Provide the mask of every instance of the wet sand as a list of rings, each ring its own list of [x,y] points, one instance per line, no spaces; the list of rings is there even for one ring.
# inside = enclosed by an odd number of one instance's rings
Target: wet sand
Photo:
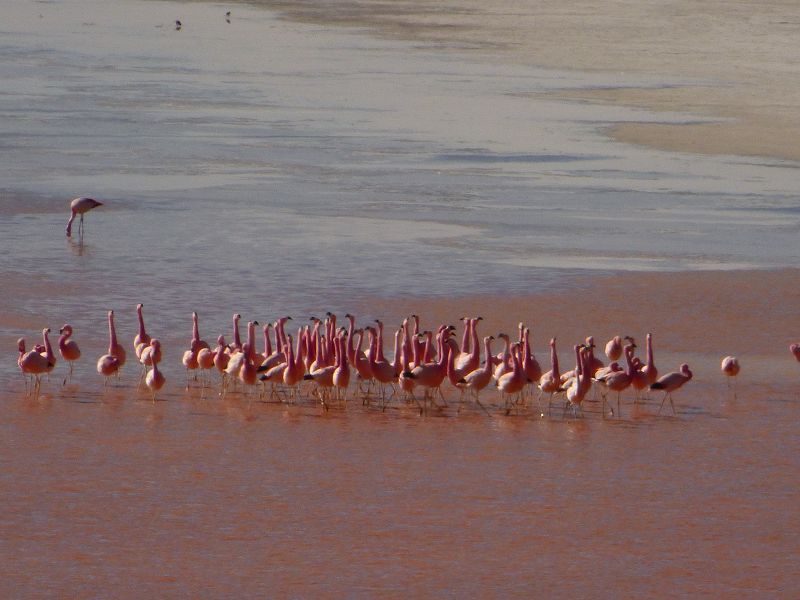
[[[787,343],[800,332],[798,270],[724,273],[638,274],[574,279],[562,292],[512,299],[497,297],[408,300],[365,299],[358,313],[360,322],[380,315],[391,325],[412,310],[422,314],[424,326],[453,321],[461,314],[481,314],[480,334],[514,329],[519,319],[533,326],[535,352],[545,360],[545,337],[558,336],[563,366],[569,366],[569,345],[592,333],[602,344],[610,334],[655,335],[656,363],[664,373],[686,360],[696,378],[675,396],[678,415],[657,415],[658,397],[636,407],[624,398],[621,419],[602,419],[597,402],[587,402],[583,419],[542,419],[534,409],[504,417],[491,393],[492,417],[468,404],[459,415],[455,392],[447,391],[450,407],[421,418],[413,407],[393,400],[386,412],[354,401],[325,413],[311,401],[289,406],[184,390],[178,354],[183,340],[170,340],[164,365],[169,381],[155,406],[136,384],[133,366],[106,391],[96,373],[81,374],[63,390],[54,375],[37,401],[25,397],[20,377],[8,377],[0,402],[3,516],[0,522],[3,556],[0,594],[6,597],[97,596],[131,597],[230,596],[480,597],[581,596],[792,598],[799,582],[796,569],[800,462],[796,431],[800,366],[788,353]],[[744,365],[734,395],[717,369],[720,357],[736,352]],[[87,347],[102,345],[104,332],[82,333]]]
[[[565,90],[556,96],[567,99],[640,107],[655,111],[685,113],[684,124],[630,122],[615,125],[609,132],[616,140],[679,152],[768,157],[797,161],[800,155],[796,142],[800,128],[800,90],[792,67],[800,58],[800,50],[796,42],[800,20],[800,6],[776,0],[765,2],[695,2],[679,0],[655,6],[646,2],[479,2],[475,0],[434,2],[414,1],[386,3],[374,0],[329,3],[261,0],[257,3],[277,9],[289,18],[310,22],[363,28],[379,35],[433,45],[447,51],[485,56],[495,60],[564,69],[619,73],[621,77],[636,73],[653,77],[653,85],[641,89],[624,84],[596,89]]]

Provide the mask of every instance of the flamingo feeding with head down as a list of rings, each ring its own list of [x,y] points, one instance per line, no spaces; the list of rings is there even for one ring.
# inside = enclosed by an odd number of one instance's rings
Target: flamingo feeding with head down
[[[86,197],[80,197],[72,200],[70,204],[70,208],[71,214],[66,227],[66,236],[71,237],[72,226],[73,222],[77,215],[80,215],[78,234],[81,239],[83,237],[84,227],[84,214],[95,207],[102,206],[102,203],[94,199]]]

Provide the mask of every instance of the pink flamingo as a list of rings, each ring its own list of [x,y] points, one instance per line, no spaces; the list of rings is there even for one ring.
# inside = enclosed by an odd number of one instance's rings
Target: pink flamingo
[[[73,363],[80,358],[81,352],[77,343],[72,338],[73,330],[71,325],[65,323],[59,331],[60,335],[58,344],[60,353],[63,359],[69,362],[69,371],[62,384],[65,385],[68,379],[71,379],[73,372]]]
[[[604,363],[599,358],[595,357],[594,352],[595,345],[593,336],[586,337],[586,346],[588,353],[588,363],[589,367],[588,376],[591,377],[595,374],[595,372],[604,367]]]
[[[350,371],[348,361],[346,343],[342,336],[336,336],[335,343],[336,348],[337,366],[333,374],[333,382],[336,392],[337,400],[341,401],[343,397],[346,403],[347,390],[350,380]]]
[[[214,366],[220,375],[220,393],[222,393],[225,387],[226,369],[230,359],[230,355],[225,342],[224,336],[220,335],[217,339],[217,345],[213,353]]]
[[[25,382],[26,392],[26,396],[28,392],[28,375],[23,369],[23,365],[22,360],[26,353],[26,346],[24,338],[18,338],[18,358],[17,363],[22,375]]]
[[[427,400],[435,402],[432,396],[437,392],[446,406],[446,402],[440,388],[446,376],[447,361],[450,349],[449,345],[443,343],[443,336],[449,336],[450,332],[446,330],[438,334],[438,341],[441,346],[438,361],[425,363],[415,367],[411,370],[410,374],[406,373],[405,375],[415,380],[416,384],[426,388],[425,403],[427,409]]]
[[[239,378],[242,383],[247,386],[254,386],[257,382],[258,378],[257,373],[257,367],[253,358],[256,353],[255,348],[253,344],[252,335],[248,335],[248,341],[244,344],[242,353],[245,357],[240,366],[238,373]],[[251,329],[251,323],[248,323],[248,329]]]
[[[622,342],[622,338],[617,335],[607,342],[605,349],[605,353],[610,361],[617,361],[621,358],[623,349]]]
[[[158,368],[158,360],[152,362],[152,368],[145,378],[145,383],[152,393],[152,401],[155,405],[156,397],[156,392],[160,390],[164,385],[166,379],[162,372]],[[160,355],[161,353],[160,343],[158,339],[151,339],[150,346],[152,349],[151,355]]]
[[[108,313],[109,330],[113,333],[114,343],[113,350],[109,352],[116,357],[118,362],[118,367],[117,374],[119,373],[119,369],[126,363],[126,352],[124,348],[117,340],[114,318],[114,311],[110,310]]]
[[[393,384],[396,380],[398,374],[395,366],[399,352],[399,343],[400,331],[395,333],[395,343],[394,348],[395,364],[390,363],[383,354],[382,347],[382,337],[380,333],[383,324],[378,320],[376,320],[380,329],[376,332],[374,328],[368,326],[367,331],[371,337],[370,344],[375,346],[375,351],[370,354],[370,368],[374,378],[377,380],[380,386],[382,407],[385,409],[385,389],[388,384],[392,389],[394,395],[394,389]]]
[[[608,390],[617,392],[617,410],[618,417],[621,417],[620,408],[620,398],[622,391],[631,386],[633,381],[636,370],[634,366],[633,357],[635,349],[635,344],[628,344],[623,351],[626,359],[627,367],[626,371],[616,371],[609,373],[601,378],[595,377],[595,381],[601,384]],[[606,394],[602,394],[603,404],[601,409],[605,416]]]
[[[520,343],[515,343],[512,347],[511,354],[512,366],[512,370],[503,374],[496,382],[496,386],[504,400],[507,416],[510,412],[512,404],[519,403],[513,401],[513,395],[521,393],[527,380],[519,359],[522,349]]]
[[[566,391],[567,404],[565,406],[565,412],[567,406],[572,406],[574,415],[577,410],[582,410],[582,403],[586,396],[591,386],[591,377],[590,373],[591,369],[590,348],[575,345],[577,370],[575,375]]]
[[[789,349],[790,351],[798,362],[800,362],[800,343],[794,343],[790,345]]]
[[[721,362],[721,370],[727,377],[727,382],[729,388],[730,386],[730,380],[738,375],[740,371],[740,364],[738,358],[734,356],[725,356]]]
[[[502,375],[506,373],[511,366],[511,352],[510,350],[511,346],[510,337],[504,333],[499,333],[497,337],[503,340],[504,344],[504,350],[495,357],[496,363],[494,370],[494,376],[495,380],[499,380]]]
[[[358,342],[353,354],[353,358],[352,362],[356,370],[358,380],[367,382],[367,389],[364,393],[366,397],[366,401],[368,404],[368,396],[373,378],[373,374],[371,369],[369,360],[366,355],[362,350],[364,331],[362,328],[354,331],[358,337]],[[361,390],[359,384],[359,392]]]
[[[134,347],[137,358],[141,359],[141,354],[145,349],[150,347],[151,336],[146,333],[143,315],[143,304],[139,303],[136,308],[138,321],[138,332],[134,339]]]
[[[198,316],[196,312],[192,312],[193,329],[191,345],[191,349],[195,352],[198,352],[202,348],[209,348],[209,344],[205,341],[200,338],[199,333],[198,320]]]
[[[551,357],[551,369],[540,377],[539,382],[540,392],[549,394],[548,407],[548,415],[551,408],[553,395],[558,392],[562,391],[557,350],[556,349],[556,338],[554,337],[549,342]]]
[[[34,380],[34,394],[37,398],[40,388],[42,374],[51,372],[55,366],[56,360],[50,344],[48,335],[50,332],[50,328],[44,328],[42,332],[44,343],[45,351],[44,355],[38,352],[34,349],[21,355],[18,359],[18,364],[24,375],[31,375]],[[18,345],[20,352],[24,351],[24,340],[21,340],[22,343]]]
[[[143,367],[145,377],[147,372],[147,367],[151,367],[155,363],[160,363],[162,359],[162,348],[160,343],[154,346],[150,343],[141,349],[139,360]]]
[[[205,372],[214,369],[214,351],[209,348],[201,348],[197,353],[197,361],[201,376],[201,384],[204,388],[209,379]]]
[[[70,208],[71,214],[66,227],[66,236],[71,237],[72,224],[77,215],[80,215],[79,227],[78,232],[80,238],[83,238],[84,226],[84,214],[95,207],[102,206],[102,203],[91,198],[84,197],[80,197],[72,200],[70,204]]]
[[[476,403],[488,414],[489,412],[480,401],[479,396],[480,392],[491,382],[493,374],[491,356],[492,358],[491,347],[491,342],[495,339],[492,335],[483,338],[485,360],[482,367],[474,370],[458,381],[458,385],[465,390],[470,390],[474,392]],[[459,403],[459,411],[461,407]]]
[[[676,414],[672,397],[672,393],[680,388],[686,383],[692,379],[693,374],[689,368],[688,364],[685,363],[680,366],[679,372],[671,372],[661,377],[649,387],[653,390],[664,390],[665,393],[658,412],[659,415],[666,399],[669,398],[673,413]]]
[[[462,341],[462,348],[460,353],[454,357],[454,370],[459,379],[464,377],[478,368],[480,364],[480,349],[479,340],[477,332],[477,322],[483,319],[480,317],[469,319],[464,316],[465,327],[464,338]]]
[[[108,312],[109,334],[109,345],[108,352],[99,358],[96,366],[98,373],[104,376],[104,388],[107,384],[109,376],[118,375],[119,370],[124,363],[124,351],[118,343],[113,318],[113,310]],[[121,356],[119,351],[122,350]]]
[[[241,314],[237,313],[233,315],[233,339],[232,343],[230,347],[231,352],[238,351],[242,351],[242,343],[240,338],[239,325],[239,321],[242,319]]]
[[[283,372],[283,383],[290,390],[292,399],[296,400],[296,387],[303,378],[305,369],[303,364],[304,352],[304,346],[301,342],[302,330],[298,329],[296,349],[292,347],[293,340],[291,335],[287,335],[287,346],[288,354],[286,363],[286,367]]]

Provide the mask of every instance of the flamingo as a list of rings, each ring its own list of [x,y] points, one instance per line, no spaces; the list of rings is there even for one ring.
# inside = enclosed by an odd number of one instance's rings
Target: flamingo
[[[78,230],[79,238],[82,239],[84,230],[84,214],[95,207],[101,206],[104,204],[92,198],[84,197],[79,197],[72,200],[70,204],[70,208],[71,214],[66,227],[66,236],[71,237],[72,224],[76,216],[80,215],[79,227]]]
[[[51,347],[48,336],[50,332],[50,328],[44,328],[42,332],[46,354],[42,354],[35,349],[23,354],[24,348],[24,340],[20,340],[18,344],[18,348],[21,354],[18,359],[18,364],[24,375],[31,375],[34,380],[34,393],[37,398],[41,383],[41,374],[48,373],[54,368],[56,360]]]
[[[449,336],[450,332],[446,330],[437,336],[439,342],[442,347],[437,362],[430,362],[424,363],[413,368],[410,373],[404,373],[405,376],[414,379],[416,384],[421,385],[427,389],[426,400],[429,398],[434,401],[430,394],[438,392],[444,402],[440,387],[446,376],[447,361],[450,349],[449,345],[443,343],[443,335]]]
[[[504,343],[504,350],[499,354],[495,358],[496,365],[494,369],[494,376],[495,380],[499,380],[506,371],[510,368],[511,356],[510,350],[511,346],[510,337],[504,333],[499,333],[497,337],[498,339],[502,339]]]
[[[477,323],[484,318],[478,317],[470,319],[464,317],[465,327],[464,337],[462,344],[461,352],[454,359],[454,370],[459,379],[464,377],[479,367],[480,363],[480,351],[479,340],[477,332]]]
[[[333,374],[333,383],[336,390],[337,400],[341,400],[343,393],[346,402],[347,389],[350,381],[350,371],[348,361],[346,343],[342,336],[336,336],[335,343],[337,362],[337,366]]]
[[[516,394],[521,393],[527,380],[519,359],[519,355],[523,352],[520,343],[515,343],[511,349],[512,370],[503,374],[496,382],[496,386],[505,402],[506,410],[506,414],[510,414],[510,409],[509,398]]]
[[[204,373],[214,368],[214,351],[209,348],[201,348],[197,353],[197,357],[198,367],[201,373],[201,384],[204,388],[208,378]]]
[[[233,315],[233,339],[232,343],[230,347],[231,352],[236,351],[241,351],[242,347],[239,330],[239,321],[242,319],[241,314],[237,313]]]
[[[147,346],[142,349],[140,354],[139,361],[142,365],[145,371],[145,376],[147,371],[147,367],[152,367],[153,363],[159,363],[162,359],[162,353],[161,344],[154,346],[148,342]]]
[[[797,360],[797,362],[800,362],[800,344],[792,344],[789,348],[789,352],[791,352]]]
[[[224,336],[220,335],[217,339],[217,346],[213,352],[214,366],[220,374],[221,380],[220,391],[224,391],[226,373],[225,371],[230,359],[230,355],[226,346]]]
[[[108,311],[109,335],[109,345],[108,352],[99,358],[96,366],[98,373],[104,376],[104,388],[106,385],[110,376],[118,374],[119,370],[124,363],[124,349],[122,352],[122,359],[119,353],[122,347],[118,344],[114,325],[113,314],[113,310]]]
[[[623,349],[622,342],[622,338],[617,335],[607,342],[605,349],[605,353],[610,361],[617,361],[621,358]]]
[[[24,338],[18,338],[18,358],[17,363],[23,376],[25,382],[26,392],[27,396],[28,379],[28,375],[23,369],[22,360],[26,353],[26,346]]]
[[[798,362],[800,362],[800,343],[794,343],[790,345],[789,349],[790,351]]]
[[[725,356],[721,362],[721,370],[727,377],[727,382],[730,388],[730,379],[736,377],[740,371],[740,364],[738,358],[734,356]]]
[[[191,348],[194,352],[198,352],[202,348],[208,348],[210,347],[208,343],[200,338],[199,333],[198,320],[198,316],[196,312],[192,313],[193,328]]]
[[[561,378],[559,370],[558,356],[556,348],[556,337],[550,339],[549,343],[551,354],[551,369],[540,377],[539,382],[540,392],[549,394],[548,407],[548,414],[552,404],[553,394],[564,390],[561,386]]]
[[[156,392],[162,388],[166,380],[165,377],[158,367],[158,360],[152,360],[152,368],[145,378],[145,383],[152,393],[152,401],[155,405],[156,397]],[[161,354],[160,341],[157,339],[151,339],[150,343],[151,353],[153,356]]]
[[[465,390],[472,390],[475,395],[475,401],[487,414],[491,414],[489,412],[479,400],[480,391],[482,390],[491,382],[493,374],[491,356],[492,358],[491,347],[491,342],[495,339],[494,336],[488,336],[483,338],[485,362],[482,367],[474,370],[458,381],[458,386]]]
[[[59,331],[60,335],[58,344],[60,353],[63,359],[69,362],[69,372],[62,385],[66,384],[67,380],[71,379],[73,371],[73,363],[80,358],[81,352],[77,343],[72,338],[73,330],[71,325],[65,323]]]
[[[588,376],[592,377],[597,370],[604,368],[604,363],[599,358],[595,357],[594,352],[595,345],[593,335],[586,338],[585,348],[587,348],[588,356],[587,355],[589,369]]]
[[[623,371],[614,371],[599,378],[595,374],[595,380],[609,390],[617,392],[617,412],[619,418],[621,416],[620,409],[620,400],[621,392],[630,387],[633,381],[636,370],[634,366],[633,357],[635,349],[635,344],[628,344],[623,351],[626,359],[627,369]],[[605,415],[604,408],[605,410],[607,391],[606,394],[602,394],[603,404],[601,409]]]
[[[139,303],[136,307],[139,328],[133,342],[135,351],[137,358],[141,358],[141,353],[150,346],[151,337],[146,333],[143,315],[143,304]]]
[[[577,345],[574,347],[576,355],[576,373],[566,391],[566,397],[565,412],[567,406],[572,406],[574,415],[576,410],[581,410],[582,401],[584,400],[591,386],[591,382],[590,369],[591,365],[590,358],[590,349],[583,346]]]
[[[302,330],[298,329],[298,333],[296,349],[292,347],[293,340],[291,335],[287,336],[288,342],[287,347],[288,353],[286,363],[286,367],[283,371],[283,382],[286,387],[290,389],[292,398],[296,400],[296,387],[303,378],[305,370],[303,360],[305,347],[302,343]]]
[[[658,412],[659,415],[666,399],[669,398],[673,413],[676,414],[672,398],[672,393],[680,388],[686,383],[691,380],[693,375],[687,363],[683,363],[678,372],[671,372],[661,377],[654,383],[650,387],[651,390],[664,390],[665,394]]]
[[[398,364],[400,329],[395,334],[395,341],[394,350],[395,364],[391,363],[385,359],[381,346],[382,338],[380,332],[382,328],[382,323],[378,320],[375,321],[380,325],[377,334],[374,328],[368,326],[367,330],[370,336],[375,336],[370,341],[370,345],[375,345],[375,351],[370,354],[370,368],[374,377],[379,382],[381,393],[381,402],[385,410],[385,389],[386,385],[392,386],[398,375],[395,365]]]

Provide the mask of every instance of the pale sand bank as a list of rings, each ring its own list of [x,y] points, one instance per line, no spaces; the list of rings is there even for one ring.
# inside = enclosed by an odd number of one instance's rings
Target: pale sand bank
[[[691,121],[706,117],[714,123],[675,124],[623,123],[609,130],[620,141],[691,153],[750,155],[800,161],[800,85],[797,74],[800,63],[800,4],[775,0],[737,2],[676,0],[655,4],[641,1],[563,2],[548,0],[537,2],[480,2],[476,0],[451,0],[390,2],[370,0],[332,2],[261,0],[253,3],[275,8],[288,18],[301,21],[365,28],[381,36],[441,46],[444,50],[489,55],[503,61],[561,69],[647,75],[662,80],[666,87],[657,89],[565,90],[561,97],[645,108],[655,111],[685,112]]]

